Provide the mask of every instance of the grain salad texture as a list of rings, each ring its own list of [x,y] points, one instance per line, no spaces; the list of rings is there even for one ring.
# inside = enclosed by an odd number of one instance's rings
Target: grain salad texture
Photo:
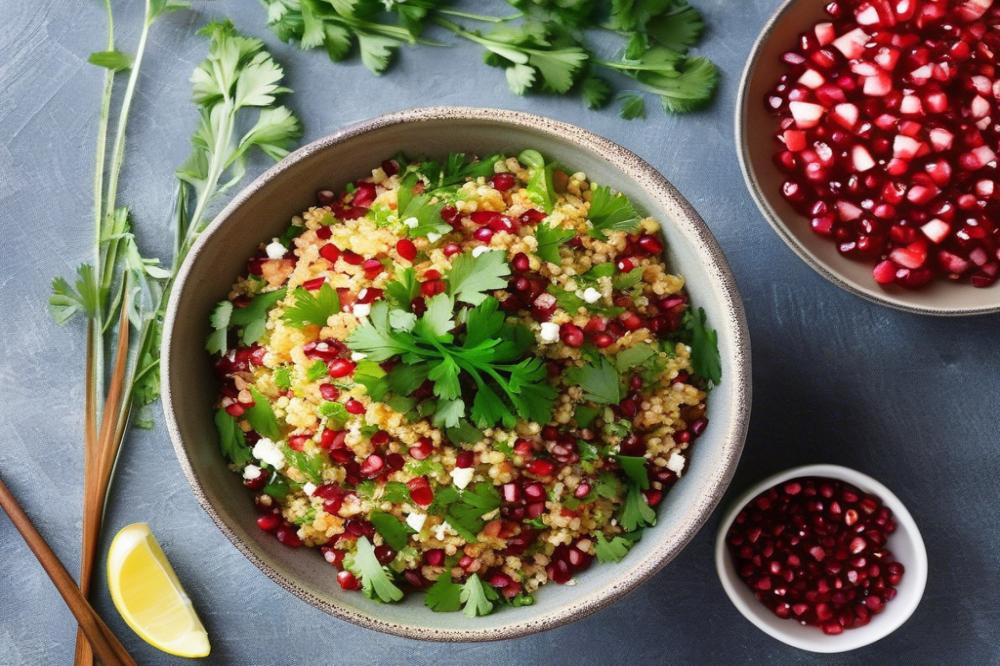
[[[207,349],[214,354],[221,387],[216,417],[222,451],[253,493],[261,528],[289,547],[316,546],[333,568],[330,580],[384,602],[399,601],[407,591],[424,590],[429,608],[478,615],[533,602],[533,593],[549,580],[564,585],[595,562],[617,562],[656,520],[655,508],[684,471],[693,445],[704,430],[707,393],[722,375],[714,333],[688,299],[683,277],[669,272],[658,220],[641,215],[626,197],[529,149],[515,156],[468,157],[454,154],[438,161],[394,157],[340,192],[320,190],[315,206],[294,217],[285,235],[265,241],[213,315]]]

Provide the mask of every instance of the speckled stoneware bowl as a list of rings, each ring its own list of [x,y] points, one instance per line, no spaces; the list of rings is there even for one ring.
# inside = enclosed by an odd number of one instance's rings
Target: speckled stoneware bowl
[[[829,17],[824,10],[825,3],[819,0],[786,0],[767,23],[752,50],[743,74],[736,110],[736,135],[738,155],[748,187],[763,215],[786,244],[802,259],[821,275],[839,287],[875,303],[918,314],[945,316],[960,316],[1000,312],[1000,284],[981,289],[937,279],[921,290],[909,290],[896,286],[884,288],[876,284],[872,276],[873,264],[850,260],[840,255],[834,243],[813,233],[806,219],[799,215],[781,195],[783,176],[771,161],[776,145],[773,136],[776,129],[776,120],[765,107],[765,96],[785,70],[779,56],[797,44],[797,35]]]
[[[749,340],[741,301],[724,256],[706,225],[671,185],[647,163],[619,145],[574,126],[533,115],[492,109],[426,108],[392,114],[357,124],[302,148],[276,165],[233,199],[198,241],[180,272],[168,308],[162,355],[163,401],[168,427],[179,459],[200,503],[231,542],[270,578],[318,608],[368,628],[417,639],[459,641],[512,638],[558,626],[609,605],[653,575],[680,552],[706,520],[727,487],[739,459],[749,420],[751,386]],[[228,470],[218,448],[211,410],[217,387],[204,346],[211,307],[224,297],[259,243],[284,231],[291,216],[314,203],[315,192],[369,175],[371,167],[400,150],[409,154],[435,156],[460,151],[482,154],[503,151],[515,153],[526,147],[533,148],[627,194],[639,208],[663,221],[669,263],[686,278],[693,302],[705,308],[710,324],[718,330],[724,379],[708,401],[710,425],[695,447],[689,470],[659,506],[659,521],[620,564],[595,566],[578,577],[576,586],[545,585],[535,605],[471,619],[460,613],[433,613],[418,594],[398,605],[383,605],[338,588],[332,568],[312,549],[289,550],[256,527],[253,505],[238,476]]]

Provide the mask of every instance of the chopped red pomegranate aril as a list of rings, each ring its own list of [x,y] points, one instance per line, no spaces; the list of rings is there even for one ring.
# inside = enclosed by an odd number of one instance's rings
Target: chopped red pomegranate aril
[[[758,599],[781,618],[793,618],[801,624],[815,626],[830,635],[868,624],[871,614],[879,614],[894,596],[905,570],[884,545],[896,528],[891,511],[877,498],[836,479],[808,477],[787,481],[763,492],[748,503],[736,517],[725,538],[736,571]]]
[[[1000,4],[991,0],[938,1],[934,0],[836,0],[825,5],[830,17],[801,33],[796,48],[780,56],[786,70],[765,97],[765,105],[778,119],[774,163],[784,175],[782,195],[819,235],[830,238],[845,257],[872,263],[875,282],[886,287],[921,288],[936,277],[986,288],[1000,278],[1000,198],[998,158],[1000,147]],[[973,256],[990,257],[977,263]]]

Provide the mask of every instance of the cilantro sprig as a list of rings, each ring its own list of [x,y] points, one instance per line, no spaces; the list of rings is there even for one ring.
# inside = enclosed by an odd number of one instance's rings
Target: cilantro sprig
[[[630,200],[623,194],[614,192],[605,186],[595,185],[592,189],[592,196],[588,215],[591,225],[590,235],[601,240],[606,240],[608,231],[621,231],[632,232],[637,229],[641,218]]]
[[[367,537],[360,537],[356,543],[356,550],[353,556],[345,557],[344,565],[361,580],[363,593],[369,598],[386,603],[397,602],[403,598],[403,592],[394,583],[390,573],[378,560],[375,555],[373,546]]]
[[[283,312],[283,320],[290,325],[297,328],[302,328],[309,325],[325,326],[329,317],[340,312],[340,302],[336,290],[331,287],[326,281],[315,294],[301,287],[297,288],[294,293],[295,303]]]
[[[625,88],[620,115],[624,118],[644,117],[643,93],[658,95],[665,110],[679,114],[701,107],[711,99],[719,78],[713,63],[688,53],[700,40],[705,29],[701,14],[685,0],[638,1],[634,0],[507,0],[522,13],[517,17],[502,18],[452,10],[443,4],[421,0],[262,0],[270,27],[282,41],[295,42],[303,49],[324,48],[333,61],[342,61],[356,51],[364,65],[377,75],[385,72],[399,46],[421,44],[422,31],[430,24],[440,26],[457,38],[482,46],[485,64],[502,69],[509,89],[518,96],[537,91],[559,94],[579,93],[588,108],[602,108],[613,96],[613,82],[597,74],[598,69],[636,79],[639,90]],[[609,61],[596,56],[590,40],[595,30],[604,30],[618,38],[623,57]],[[488,32],[471,28],[468,20],[493,25]]]
[[[508,324],[495,299],[486,293],[504,287],[509,270],[502,253],[494,251],[477,256],[463,255],[457,258],[447,276],[448,292],[428,299],[426,311],[419,317],[400,315],[385,302],[376,303],[367,319],[353,331],[347,342],[352,351],[364,353],[370,361],[379,362],[398,357],[407,369],[393,370],[388,380],[389,386],[404,396],[416,389],[425,378],[432,382],[437,402],[433,417],[437,425],[455,429],[467,415],[480,429],[502,423],[511,428],[519,419],[547,423],[555,396],[555,390],[545,382],[545,367],[540,359],[528,353],[531,339],[520,327]],[[464,331],[456,332],[459,317],[464,318]],[[470,310],[461,304],[475,305]]]

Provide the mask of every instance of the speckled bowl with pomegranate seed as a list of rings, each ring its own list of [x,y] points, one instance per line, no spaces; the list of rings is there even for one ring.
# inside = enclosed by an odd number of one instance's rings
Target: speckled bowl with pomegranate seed
[[[721,379],[719,352],[703,311],[691,306],[681,277],[667,270],[658,221],[640,214],[627,197],[529,149],[516,156],[497,154],[476,158],[454,153],[438,162],[395,156],[339,192],[320,190],[315,205],[294,218],[285,233],[262,244],[227,297],[213,310],[208,344],[221,385],[216,417],[222,451],[254,495],[259,527],[287,547],[315,546],[331,566],[330,580],[382,602],[398,602],[407,591],[423,591],[428,608],[483,616],[505,605],[531,605],[535,590],[549,581],[566,585],[595,562],[617,563],[656,519],[655,508],[685,470],[691,448],[706,429],[706,392]]]
[[[992,0],[839,0],[827,3],[789,0],[769,23],[754,50],[745,72],[737,120],[744,173],[766,217],[794,250],[833,282],[869,299],[903,309],[931,314],[970,314],[1000,310],[998,289],[956,289],[950,283],[992,288],[1000,272],[1000,178],[997,155],[1000,150],[1000,92],[997,74],[1000,33],[995,26],[1000,9]]]
[[[742,308],[733,278],[710,230],[678,193],[654,168],[623,147],[578,127],[534,115],[502,110],[447,107],[411,110],[369,120],[302,147],[238,194],[195,244],[175,283],[165,321],[162,361],[164,412],[178,459],[198,501],[229,541],[269,578],[321,610],[368,628],[422,640],[468,641],[512,638],[559,626],[606,607],[653,576],[685,547],[704,523],[724,491],[739,458],[748,425],[750,401],[749,342]],[[501,610],[502,599],[491,600],[485,585],[471,583],[467,595],[476,610],[487,608],[483,598],[498,612],[472,618],[461,612],[437,612],[426,606],[428,592],[409,593],[399,602],[383,603],[338,585],[336,567],[314,551],[287,547],[258,524],[259,513],[220,449],[215,411],[219,382],[205,353],[206,335],[217,325],[235,323],[239,339],[218,333],[211,343],[244,346],[240,327],[251,323],[251,338],[259,324],[257,309],[225,308],[208,317],[232,291],[235,277],[248,274],[247,260],[278,238],[287,249],[292,241],[282,239],[292,215],[317,205],[317,191],[333,186],[338,196],[371,176],[372,162],[402,151],[410,155],[431,154],[444,158],[452,151],[473,151],[484,158],[499,152],[509,156],[530,145],[550,159],[586,172],[588,181],[607,185],[625,194],[637,209],[660,220],[664,264],[685,278],[683,291],[717,332],[723,378],[706,403],[705,418],[712,422],[699,437],[682,470],[682,478],[664,493],[656,510],[656,526],[647,528],[618,564],[593,564],[566,584],[547,585],[535,595],[533,605]],[[350,354],[340,359],[356,364],[351,380],[375,381],[361,371],[374,356],[353,361]],[[436,598],[448,608],[456,590],[446,581]],[[376,321],[389,289],[373,303],[366,321]],[[331,298],[320,289],[311,292],[323,309]],[[350,392],[334,386],[346,412]],[[409,585],[392,572],[392,584],[402,591]],[[315,310],[308,305],[295,318],[307,317]],[[525,310],[516,316],[536,323],[532,314]],[[396,314],[393,321],[408,327],[407,317]],[[414,500],[426,491],[407,489]],[[348,383],[334,376],[321,383]],[[355,544],[375,542],[362,534]],[[455,331],[460,344],[464,339],[466,329]],[[474,281],[462,292],[476,294]],[[329,415],[336,418],[340,408],[328,407]],[[397,453],[410,463],[408,448]],[[464,585],[468,578],[458,576],[452,582]],[[381,440],[367,428],[363,436]],[[476,460],[475,472],[487,469]],[[454,416],[453,406],[441,416]],[[462,302],[465,312],[476,306]],[[317,346],[311,353],[331,351]],[[386,455],[384,465],[397,464]],[[274,529],[285,526],[283,515]]]

